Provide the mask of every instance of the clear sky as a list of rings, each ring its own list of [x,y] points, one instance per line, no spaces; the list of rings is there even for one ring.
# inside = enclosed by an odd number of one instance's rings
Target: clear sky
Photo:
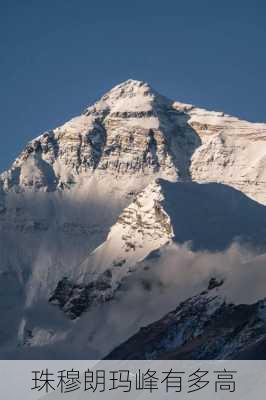
[[[29,140],[45,130],[53,128],[83,110],[85,106],[92,102],[117,83],[130,78],[147,81],[158,91],[171,98],[222,111],[254,121],[266,121],[266,0],[260,0],[102,0],[0,0],[0,103],[1,121],[0,170],[5,169]]]

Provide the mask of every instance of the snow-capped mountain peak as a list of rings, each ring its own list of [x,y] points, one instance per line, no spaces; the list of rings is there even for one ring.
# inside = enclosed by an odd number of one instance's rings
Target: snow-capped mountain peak
[[[61,126],[43,134],[30,142],[9,170],[0,177],[6,190],[12,189],[21,190],[36,190],[51,191],[68,187],[74,184],[79,184],[82,178],[90,178],[92,174],[103,175],[110,174],[114,176],[128,175],[137,177],[141,176],[160,177],[172,180],[188,178],[190,158],[199,143],[199,139],[194,131],[186,123],[184,114],[172,107],[172,102],[155,92],[147,83],[129,80],[115,87],[82,114],[72,119]]]
[[[43,134],[32,140],[25,148],[10,168],[0,176],[1,185],[4,191],[55,191],[82,185],[94,176],[103,177],[110,176],[120,179],[124,177],[142,189],[155,178],[160,177],[171,181],[182,180],[192,180],[202,182],[222,182],[238,189],[261,202],[266,202],[266,193],[264,188],[265,176],[265,147],[266,125],[252,123],[217,112],[210,111],[168,99],[158,93],[148,84],[142,81],[128,80],[116,86],[104,95],[94,104],[90,106],[80,115],[72,119],[61,126]]]
[[[100,100],[95,103],[95,105],[89,107],[85,110],[85,114],[99,112],[97,113],[110,111],[110,113],[129,112],[151,112],[155,107],[155,100],[159,101],[163,101],[163,97],[153,90],[149,84],[145,82],[129,79],[113,88],[103,96],[102,96]],[[164,102],[167,102],[166,98]]]

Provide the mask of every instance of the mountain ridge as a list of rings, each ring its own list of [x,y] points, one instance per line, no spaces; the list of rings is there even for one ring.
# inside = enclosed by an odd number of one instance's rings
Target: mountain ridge
[[[252,305],[237,305],[227,302],[220,290],[223,282],[212,278],[206,290],[197,295],[182,302],[175,310],[170,312],[161,319],[141,329],[132,337],[111,352],[105,359],[236,359],[245,359],[245,355],[254,347],[263,348],[265,344],[266,324],[265,316],[266,298]]]

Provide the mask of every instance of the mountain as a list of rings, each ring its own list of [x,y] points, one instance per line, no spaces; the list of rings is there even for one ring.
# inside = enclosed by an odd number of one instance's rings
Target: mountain
[[[236,242],[241,248],[239,265],[263,255],[265,251],[266,193],[265,186],[266,124],[251,123],[222,113],[210,111],[167,99],[144,82],[129,80],[115,87],[82,113],[59,127],[40,135],[29,143],[7,171],[0,174],[0,309],[2,318],[0,324],[0,357],[5,358],[58,358],[72,358],[76,357],[101,358],[134,334],[143,323],[151,323],[171,310],[176,300],[173,295],[162,306],[160,290],[157,298],[150,296],[149,302],[145,300],[153,275],[146,282],[134,296],[134,289],[140,285],[136,280],[149,264],[149,271],[153,271],[158,249],[172,254],[171,246],[176,246],[178,257],[186,246],[189,255],[208,254],[210,258],[219,253],[221,258]],[[98,315],[108,317],[110,333],[106,328],[109,339],[99,339],[105,322]],[[132,311],[124,314],[123,324],[117,320],[122,306]],[[186,291],[179,300],[185,300],[195,287],[186,284]],[[205,284],[199,275],[197,288]],[[144,304],[135,306],[141,298]]]

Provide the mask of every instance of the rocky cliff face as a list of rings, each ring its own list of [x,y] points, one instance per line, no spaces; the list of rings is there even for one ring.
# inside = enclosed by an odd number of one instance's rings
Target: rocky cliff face
[[[95,307],[112,301],[125,281],[151,253],[170,242],[183,243],[190,242],[193,250],[215,251],[227,248],[237,238],[240,242],[265,249],[265,210],[266,197],[265,184],[266,124],[257,124],[243,121],[220,112],[209,111],[167,99],[143,82],[129,80],[112,89],[80,115],[60,126],[35,138],[28,144],[9,169],[0,175],[0,239],[1,261],[0,270],[1,284],[5,294],[8,287],[14,295],[5,295],[2,307],[4,334],[0,343],[0,347],[13,349],[17,346],[47,346],[64,340],[73,334],[74,324]],[[45,315],[53,315],[53,322],[38,320],[40,306]],[[58,317],[64,328],[56,326]]]

